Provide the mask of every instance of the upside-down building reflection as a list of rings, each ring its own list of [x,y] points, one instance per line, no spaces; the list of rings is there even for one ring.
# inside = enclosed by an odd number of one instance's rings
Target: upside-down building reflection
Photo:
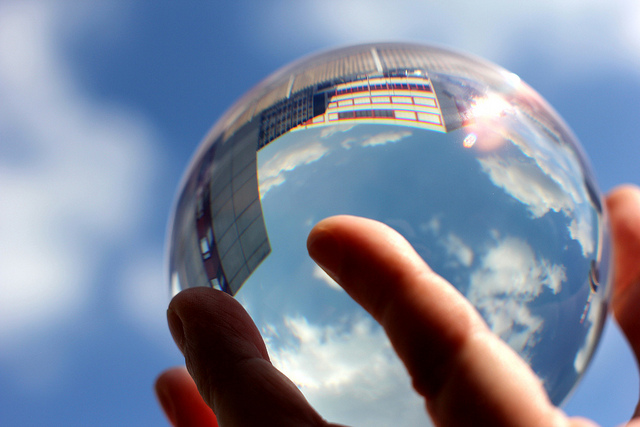
[[[432,52],[420,47],[389,45],[353,47],[319,57],[314,62],[306,62],[304,67],[290,68],[248,94],[250,101],[241,103],[219,122],[196,159],[197,175],[187,182],[178,204],[196,206],[195,210],[177,208],[186,216],[175,221],[181,227],[174,228],[172,238],[182,260],[172,259],[171,271],[177,271],[172,279],[184,284],[205,283],[232,294],[236,293],[249,276],[270,253],[270,246],[261,206],[257,172],[257,151],[285,133],[314,127],[331,126],[343,123],[373,123],[409,126],[439,132],[449,132],[467,124],[472,118],[467,116],[469,93],[475,90],[472,84],[462,87],[463,93],[450,93],[439,83],[451,73],[462,78],[499,81],[502,77],[481,62],[473,64],[439,50],[436,61]]]

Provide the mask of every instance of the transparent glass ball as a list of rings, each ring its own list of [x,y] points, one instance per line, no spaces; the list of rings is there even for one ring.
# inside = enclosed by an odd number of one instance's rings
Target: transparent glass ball
[[[307,257],[306,238],[315,222],[338,213],[378,219],[399,231],[435,271],[448,280],[473,303],[495,333],[517,351],[540,377],[554,404],[561,403],[582,375],[598,341],[606,315],[609,283],[610,244],[606,213],[590,167],[574,136],[554,110],[516,75],[483,60],[435,47],[409,44],[370,44],[339,49],[305,58],[273,74],[233,105],[200,145],[184,177],[173,212],[168,243],[171,292],[195,286],[210,286],[232,294],[244,305],[262,333],[274,364],[296,383],[321,414],[331,421],[368,426],[413,426],[428,422],[422,399],[412,390],[410,381],[381,328]]]

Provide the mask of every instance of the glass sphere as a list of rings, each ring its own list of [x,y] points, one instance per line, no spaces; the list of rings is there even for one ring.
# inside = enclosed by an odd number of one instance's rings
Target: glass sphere
[[[210,286],[233,294],[246,308],[264,336],[273,363],[295,383],[324,417],[335,422],[372,426],[428,424],[423,400],[413,391],[408,377],[381,328],[307,256],[305,239],[315,222],[338,213],[378,219],[399,231],[434,270],[448,280],[471,301],[495,333],[520,354],[539,375],[553,402],[559,405],[581,377],[593,353],[605,319],[609,285],[610,244],[606,213],[591,170],[573,134],[549,105],[514,74],[483,60],[434,47],[409,44],[370,44],[339,49],[308,57],[276,72],[238,101],[216,124],[196,152],[181,185],[170,225],[168,256],[172,292],[195,286]]]

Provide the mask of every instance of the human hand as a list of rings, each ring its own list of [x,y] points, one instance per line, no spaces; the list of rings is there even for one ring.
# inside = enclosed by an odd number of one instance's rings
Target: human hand
[[[431,270],[400,235],[383,224],[360,218],[340,216],[321,221],[312,231],[308,240],[308,250],[313,259],[383,326],[399,356],[407,368],[417,392],[425,397],[427,409],[437,425],[593,426],[588,420],[567,417],[551,404],[539,380],[522,359],[489,330],[474,308],[457,290]],[[169,305],[168,320],[173,337],[185,357],[188,372],[182,368],[171,369],[157,378],[156,389],[159,399],[171,422],[177,426],[249,426],[258,425],[299,426],[303,425],[330,426],[308,403],[295,385],[271,365],[264,343],[256,327],[239,303],[225,293],[206,288],[192,288],[177,294]],[[640,314],[636,308],[640,302],[640,189],[634,187],[620,187],[607,198],[614,240],[615,276],[612,304],[613,312],[637,357],[640,353]],[[629,424],[640,426],[640,418]]]

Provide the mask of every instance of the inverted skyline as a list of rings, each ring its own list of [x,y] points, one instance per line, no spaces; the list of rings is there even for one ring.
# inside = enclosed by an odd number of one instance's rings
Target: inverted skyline
[[[183,241],[175,243],[181,248],[178,256],[184,257],[183,263],[172,260],[174,290],[182,284],[205,283],[234,295],[246,280],[271,251],[261,207],[256,162],[256,152],[285,133],[309,128],[342,124],[371,123],[408,126],[439,132],[448,132],[466,124],[470,119],[463,114],[467,106],[453,94],[439,90],[437,82],[430,79],[427,66],[449,71],[455,70],[466,75],[478,74],[478,70],[464,69],[455,55],[450,63],[431,60],[432,52],[423,48],[409,48],[405,46],[384,45],[355,47],[338,51],[330,57],[325,54],[301,68],[294,68],[280,74],[273,82],[253,91],[254,98],[231,113],[235,120],[224,119],[226,130],[209,136],[208,147],[199,160],[196,181],[188,182],[184,194],[195,191],[197,211],[194,218],[183,218],[177,229],[185,227],[191,231],[180,234],[174,230],[173,239],[183,236]],[[183,196],[178,204],[189,203]]]

